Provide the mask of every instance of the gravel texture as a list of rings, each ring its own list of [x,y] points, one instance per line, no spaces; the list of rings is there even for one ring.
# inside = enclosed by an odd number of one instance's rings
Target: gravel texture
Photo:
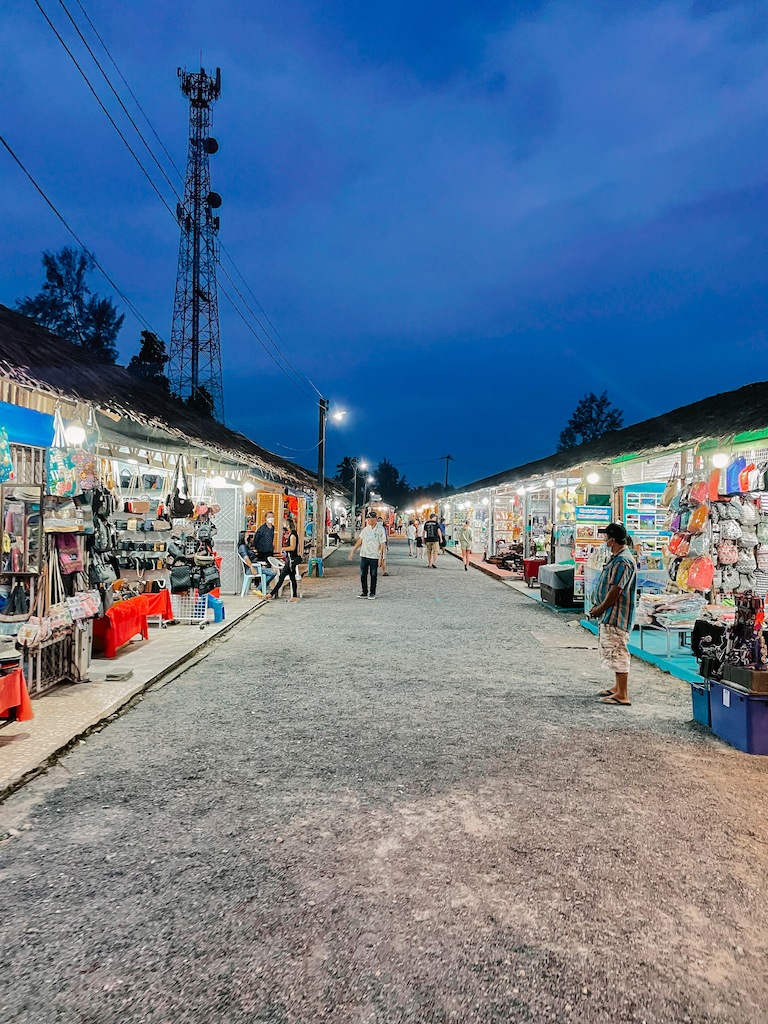
[[[445,554],[432,571],[394,542],[377,602],[357,601],[356,569],[339,560],[322,581],[308,581],[302,602],[272,604],[217,645],[209,657],[75,749],[50,774],[31,783],[1,806],[0,1020],[7,1024],[199,1024],[255,1022],[359,1024],[521,1022],[753,1024],[768,1019],[767,760],[739,754],[691,724],[688,685],[633,661],[629,710],[600,706],[594,694],[607,680],[583,630]]]

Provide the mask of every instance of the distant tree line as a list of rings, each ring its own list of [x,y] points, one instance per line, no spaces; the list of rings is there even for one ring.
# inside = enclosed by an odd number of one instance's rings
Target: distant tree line
[[[365,495],[367,476],[372,476],[374,481],[368,488],[368,493],[372,490],[381,495],[383,501],[402,509],[427,498],[439,498],[455,491],[455,487],[450,486],[446,489],[444,483],[438,482],[425,486],[413,487],[408,484],[406,478],[391,461],[385,458],[364,471],[358,469],[357,478],[357,493],[355,497],[355,504],[361,504]],[[346,455],[338,465],[335,479],[343,486],[351,492],[353,488],[355,474],[354,459]]]
[[[115,364],[118,356],[117,339],[125,318],[113,301],[92,291],[88,280],[95,267],[93,256],[86,251],[66,246],[56,253],[45,250],[42,259],[45,279],[39,293],[16,300],[16,311],[33,319],[54,334],[88,350],[96,362]],[[139,352],[130,359],[127,367],[129,371],[161,388],[172,399],[183,401],[173,394],[165,370],[169,358],[164,341],[147,329],[141,332]],[[214,409],[213,397],[202,385],[182,403],[200,414],[212,416]]]

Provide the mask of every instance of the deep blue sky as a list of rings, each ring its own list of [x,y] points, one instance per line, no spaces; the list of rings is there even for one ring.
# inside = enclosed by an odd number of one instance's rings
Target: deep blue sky
[[[213,185],[224,197],[221,235],[299,365],[328,397],[352,412],[341,439],[330,432],[330,465],[344,453],[393,458],[416,484],[441,476],[441,463],[419,462],[451,452],[453,482],[468,481],[554,450],[558,433],[584,391],[607,389],[630,423],[703,396],[765,378],[768,280],[768,3],[757,0],[575,0],[569,2],[478,0],[379,0],[170,2],[81,0],[178,163],[185,162],[187,108],[176,78],[177,65],[222,67],[223,93],[213,115],[221,152],[212,159]],[[179,234],[31,0],[5,0],[1,23],[3,133],[89,246],[162,335],[169,337]],[[311,463],[313,454],[290,452],[316,443],[316,409],[270,363],[224,300],[221,318],[227,421],[277,452]],[[0,301],[9,305],[41,284],[40,252],[71,241],[4,152],[0,154]],[[57,0],[44,0],[46,9],[79,56],[83,53]],[[137,349],[139,326],[128,313],[120,341],[124,361]]]

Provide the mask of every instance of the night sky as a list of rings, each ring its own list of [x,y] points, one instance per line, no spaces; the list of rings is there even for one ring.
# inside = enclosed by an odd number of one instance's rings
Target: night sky
[[[81,0],[178,165],[185,165],[187,104],[178,87],[176,66],[222,68],[222,96],[213,113],[220,152],[211,160],[213,187],[223,195],[221,237],[277,328],[294,362],[334,404],[349,409],[348,425],[329,436],[331,469],[345,453],[394,460],[415,484],[441,477],[443,463],[426,461],[451,452],[453,482],[466,482],[553,451],[560,430],[584,391],[606,389],[630,422],[765,377],[768,269],[768,3],[720,0],[527,2],[407,0],[169,2]],[[1,17],[3,134],[65,216],[159,333],[169,340],[179,233],[31,0],[5,0]],[[270,449],[313,465],[317,407],[280,374],[224,300],[220,302],[227,422]],[[0,301],[8,305],[41,285],[40,252],[72,241],[5,153],[0,151]],[[41,0],[112,110],[118,110],[56,0]],[[128,313],[120,338],[122,362],[137,349],[140,326]],[[73,15],[86,25],[75,1],[65,0]]]

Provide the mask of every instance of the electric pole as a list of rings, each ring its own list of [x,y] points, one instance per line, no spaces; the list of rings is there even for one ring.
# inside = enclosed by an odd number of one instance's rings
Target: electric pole
[[[218,143],[210,134],[212,105],[220,97],[221,85],[220,68],[213,79],[201,66],[199,73],[178,69],[181,90],[189,100],[189,144],[183,204],[177,203],[177,218],[181,231],[168,371],[172,391],[183,399],[199,400],[201,404],[210,403],[213,416],[223,423],[224,415],[216,274],[218,247],[219,218],[212,213],[221,206],[221,196],[210,188],[209,156],[218,151]]]
[[[324,489],[325,473],[325,446],[326,422],[329,405],[329,401],[321,397],[319,401],[319,429],[317,481],[318,481],[315,518],[315,527],[313,535],[315,557],[323,558],[325,527],[326,518]]]
[[[446,460],[445,483],[445,488],[447,492],[449,484],[449,461],[455,461],[451,455],[447,455],[439,458]]]

